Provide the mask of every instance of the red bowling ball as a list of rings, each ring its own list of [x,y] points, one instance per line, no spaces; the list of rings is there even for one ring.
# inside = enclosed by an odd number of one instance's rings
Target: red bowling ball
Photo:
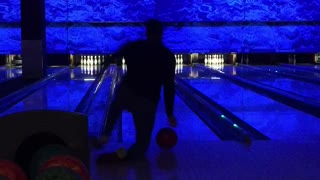
[[[7,160],[0,160],[0,176],[5,177],[9,180],[27,180],[27,177],[25,173],[19,165],[18,165],[14,162]]]
[[[160,129],[156,136],[156,141],[159,146],[160,147],[165,149],[169,149],[174,147],[176,145],[178,138],[176,133],[173,129],[169,128],[164,128]]]

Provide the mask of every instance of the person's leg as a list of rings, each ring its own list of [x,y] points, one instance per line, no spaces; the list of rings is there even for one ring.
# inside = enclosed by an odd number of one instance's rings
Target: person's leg
[[[134,159],[143,157],[147,151],[152,137],[152,133],[155,121],[155,116],[157,107],[157,103],[144,100],[143,99],[140,103],[136,104],[136,108],[132,111],[134,123],[136,131],[136,142],[129,148],[128,152],[127,159]]]
[[[117,101],[113,101],[110,106],[108,114],[104,124],[103,125],[101,134],[95,139],[93,141],[93,146],[96,148],[100,148],[109,141],[109,138],[113,130],[115,124],[117,120],[118,120],[122,113],[122,108]]]
[[[103,135],[108,136],[110,136],[114,127],[115,124],[117,120],[118,120],[122,113],[123,108],[120,102],[116,102],[118,101],[116,100],[112,102],[110,106],[109,111],[107,115],[105,125],[104,123],[104,128]]]

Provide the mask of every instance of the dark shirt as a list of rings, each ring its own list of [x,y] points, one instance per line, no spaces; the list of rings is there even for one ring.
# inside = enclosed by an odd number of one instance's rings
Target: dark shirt
[[[166,108],[166,112],[168,116],[173,115],[173,108],[175,92],[174,80],[175,74],[175,58],[173,53],[166,47],[160,42],[153,42],[146,40],[141,40],[129,43],[122,47],[116,54],[116,56],[124,56],[127,66],[127,72],[123,78],[122,83],[131,90],[137,95],[146,98],[155,102],[158,102],[160,98],[160,93],[163,85],[164,91],[164,97]]]

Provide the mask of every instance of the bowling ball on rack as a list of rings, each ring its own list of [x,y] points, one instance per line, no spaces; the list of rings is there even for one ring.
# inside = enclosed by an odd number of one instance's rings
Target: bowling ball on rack
[[[83,180],[83,178],[78,174],[74,171],[70,169],[63,167],[51,167],[40,173],[36,178],[36,180]]]
[[[0,160],[0,176],[7,178],[9,180],[27,180],[27,177],[25,173],[19,165],[12,161],[6,160]]]
[[[59,155],[66,155],[70,154],[69,150],[64,146],[60,144],[51,144],[43,147],[36,151],[32,157],[31,164],[30,162],[29,169],[29,173],[31,178],[33,178],[37,176],[41,167],[42,167],[44,163],[53,157]]]
[[[165,149],[169,149],[173,148],[176,144],[178,139],[176,132],[171,128],[165,127],[167,128],[164,128],[160,129],[156,135],[156,141],[159,146],[160,147]]]
[[[43,165],[40,169],[40,173],[44,172],[47,169],[53,167],[64,167],[69,169],[75,172],[80,175],[83,179],[84,180],[90,180],[90,174],[87,168],[83,163],[82,161],[73,156],[69,155],[59,155],[53,157],[47,161]]]

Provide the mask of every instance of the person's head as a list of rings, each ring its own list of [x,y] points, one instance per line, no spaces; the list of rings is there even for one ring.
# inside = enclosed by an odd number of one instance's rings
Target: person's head
[[[157,41],[161,41],[162,39],[163,33],[163,29],[164,29],[162,24],[161,21],[154,19],[150,19],[152,20],[149,20],[145,22],[146,34],[148,40]]]

